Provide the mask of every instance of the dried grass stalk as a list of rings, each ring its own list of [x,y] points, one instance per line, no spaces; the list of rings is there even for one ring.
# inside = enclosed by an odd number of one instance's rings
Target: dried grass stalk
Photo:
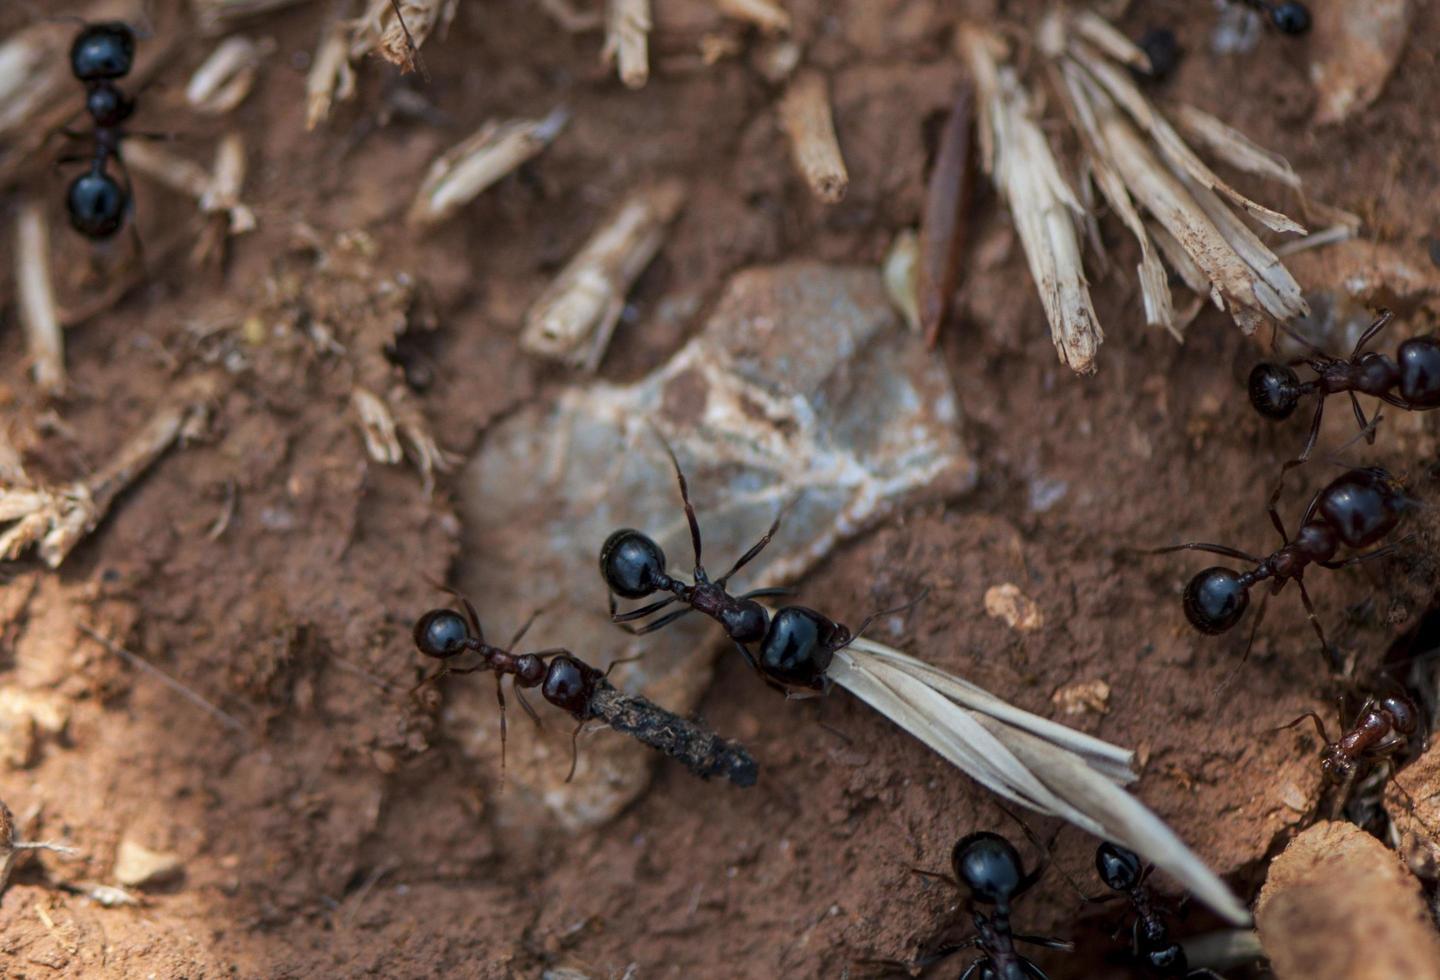
[[[825,203],[834,204],[842,200],[848,188],[848,175],[834,128],[826,78],[817,71],[808,70],[798,73],[778,105],[780,124],[790,140],[794,163],[814,194]]]
[[[1082,265],[1078,223],[1085,213],[1063,176],[1045,137],[1035,120],[1030,100],[1012,67],[1001,67],[995,58],[1005,50],[998,37],[981,28],[965,24],[958,33],[957,42],[972,71],[980,98],[980,137],[982,162],[1008,203],[1061,360],[1078,373],[1091,373],[1103,337]]]
[[[912,734],[978,782],[1012,803],[1069,821],[1094,836],[1122,843],[1173,876],[1200,900],[1237,926],[1250,922],[1246,909],[1222,881],[1154,814],[1121,787],[1135,780],[1131,752],[1014,707],[975,685],[889,647],[862,638],[837,653],[827,675]]]
[[[307,131],[312,130],[328,116],[334,103],[351,99],[356,91],[356,77],[350,62],[348,37],[349,25],[339,14],[343,7],[337,7],[337,15],[332,18],[321,40],[306,78],[306,97],[307,101],[306,124]]]
[[[28,481],[15,485],[0,485],[0,522],[12,524],[0,537],[0,559],[12,560],[34,545],[41,559],[52,568],[58,568],[74,547],[104,519],[117,496],[146,470],[179,438],[197,434],[208,418],[209,407],[219,389],[215,377],[202,376],[182,385],[176,397],[160,408],[147,424],[118,450],[113,458],[88,478],[58,488],[36,487]]]
[[[1301,180],[1285,158],[1261,146],[1215,117],[1193,106],[1182,103],[1175,106],[1175,115],[1182,128],[1193,139],[1200,143],[1221,160],[1237,169],[1276,181],[1297,190],[1301,188]]]
[[[46,394],[59,394],[65,387],[64,342],[53,285],[49,257],[50,244],[48,223],[44,208],[35,201],[27,200],[20,205],[16,225],[16,280],[20,315],[35,383]]]
[[[269,37],[258,42],[237,34],[222,41],[194,73],[186,87],[185,100],[198,112],[215,115],[228,113],[240,104],[250,92],[256,79],[260,63],[276,46]]]
[[[19,130],[35,115],[57,100],[73,85],[64,51],[69,32],[62,25],[38,22],[18,32],[0,44],[0,137]]]
[[[195,162],[171,153],[152,143],[136,141],[126,147],[126,165],[193,199],[205,215],[222,214],[226,217],[225,231],[229,235],[237,235],[254,229],[256,220],[253,210],[238,200],[239,191],[245,175],[244,143],[238,131],[224,136],[217,147],[216,168],[214,175]]]
[[[606,64],[616,64],[621,82],[631,89],[642,88],[649,78],[648,47],[648,36],[652,26],[650,0],[607,0],[605,22],[606,37],[601,56]]]
[[[406,72],[415,70],[415,59],[419,49],[437,27],[445,29],[453,18],[459,0],[369,0],[364,12],[351,26],[351,61],[372,53],[377,53]]]
[[[190,0],[201,29],[207,33],[217,33],[237,21],[310,1],[308,0]]]
[[[539,356],[561,360],[591,373],[598,368],[621,314],[625,299],[635,280],[661,248],[667,229],[683,205],[685,189],[682,181],[671,179],[638,191],[621,204],[539,297],[527,314],[520,340],[521,348]]]
[[[408,213],[407,220],[414,227],[429,227],[448,219],[487,188],[539,153],[557,137],[569,120],[569,109],[558,107],[545,117],[537,120],[520,119],[488,122],[476,133],[445,152],[431,164]]]
[[[763,31],[774,33],[788,32],[791,27],[791,19],[787,11],[779,4],[770,0],[715,0],[715,5],[724,15],[754,24]]]
[[[125,146],[125,160],[128,168],[151,178],[175,191],[198,201],[210,187],[211,175],[199,164],[170,152],[154,142],[133,140]]]

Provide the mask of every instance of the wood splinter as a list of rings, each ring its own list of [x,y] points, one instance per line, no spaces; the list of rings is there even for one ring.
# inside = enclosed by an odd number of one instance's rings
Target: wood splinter
[[[974,97],[971,87],[965,84],[958,94],[942,132],[933,170],[927,188],[919,240],[919,260],[917,272],[917,301],[919,318],[928,348],[933,348],[950,311],[950,306],[959,276],[966,240],[964,224],[972,187],[971,140]]]
[[[21,204],[16,225],[16,279],[20,315],[35,382],[42,391],[52,395],[61,393],[65,387],[64,343],[49,261],[50,236],[44,209],[32,199]]]
[[[606,37],[601,57],[606,64],[615,63],[622,83],[633,90],[645,86],[649,76],[648,49],[648,36],[652,26],[650,0],[607,0],[605,27]]]
[[[834,128],[826,78],[817,71],[808,70],[798,73],[778,105],[780,124],[790,141],[795,165],[815,195],[827,204],[835,204],[843,199],[848,188],[848,175]]]
[[[603,224],[530,308],[520,340],[521,349],[540,356],[563,361],[591,373],[598,368],[623,310],[626,295],[662,245],[668,227],[681,210],[684,197],[684,184],[672,178],[633,194]]]

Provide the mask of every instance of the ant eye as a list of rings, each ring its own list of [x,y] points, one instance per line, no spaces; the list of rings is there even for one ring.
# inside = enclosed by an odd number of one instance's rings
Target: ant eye
[[[1100,845],[1096,853],[1096,867],[1098,875],[1106,886],[1115,891],[1129,891],[1138,885],[1142,869],[1138,856],[1129,850],[1112,843],[1107,842]]]
[[[1299,379],[1295,372],[1286,366],[1266,363],[1255,365],[1249,377],[1248,385],[1249,397],[1254,408],[1265,417],[1276,420],[1288,418],[1294,411],[1299,401]]]
[[[1018,894],[1022,883],[1023,875],[1020,855],[1009,841],[997,834],[982,831],[971,834],[957,842],[951,857],[956,878],[968,888],[975,900],[986,904],[1003,905]]]
[[[416,647],[423,655],[439,659],[449,658],[464,651],[470,638],[469,626],[461,615],[449,609],[437,609],[426,613],[416,623],[413,634]]]
[[[1311,25],[1311,16],[1307,7],[1302,3],[1292,0],[1274,5],[1270,11],[1271,20],[1276,29],[1286,34],[1296,36],[1306,33]]]
[[[1186,586],[1183,596],[1183,606],[1186,617],[1197,630],[1209,634],[1223,633],[1236,625],[1248,607],[1249,593],[1239,574],[1230,569],[1216,566],[1206,569],[1196,575]]]
[[[615,594],[625,598],[636,599],[651,595],[660,588],[665,577],[666,558],[658,544],[640,531],[626,528],[616,531],[605,541],[600,554],[600,571],[607,585]]]

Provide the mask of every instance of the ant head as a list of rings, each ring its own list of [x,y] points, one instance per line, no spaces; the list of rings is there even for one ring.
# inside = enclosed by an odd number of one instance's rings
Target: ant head
[[[72,225],[78,232],[92,239],[105,239],[114,235],[123,225],[128,203],[124,189],[112,176],[102,171],[92,171],[81,174],[72,181],[67,192],[67,211]]]
[[[769,623],[769,618],[765,608],[753,600],[743,599],[722,609],[718,617],[720,623],[729,637],[743,645],[761,641],[765,636]]]
[[[1168,941],[1163,944],[1143,950],[1143,960],[1158,977],[1185,977],[1189,974],[1188,958],[1182,946],[1178,942]]]
[[[1273,4],[1269,10],[1271,20],[1276,29],[1283,33],[1294,36],[1304,35],[1311,27],[1311,16],[1307,7],[1297,0],[1289,0],[1285,2]]]
[[[764,635],[759,656],[760,670],[765,676],[786,686],[824,690],[826,683],[826,673],[836,651],[851,640],[849,629],[814,610],[798,606],[785,606],[776,613]]]
[[[135,33],[129,26],[121,22],[100,22],[86,25],[73,41],[70,53],[72,73],[81,82],[93,82],[121,78],[132,70],[135,50]]]
[[[1203,633],[1214,635],[1227,631],[1237,624],[1248,607],[1249,598],[1248,585],[1239,573],[1227,568],[1216,566],[1205,569],[1192,578],[1185,588],[1182,601],[1185,614],[1191,625]]]
[[[998,834],[983,831],[970,834],[958,841],[952,852],[952,866],[956,879],[969,890],[974,901],[984,904],[1005,907],[1030,885],[1025,879],[1021,855],[1010,842]]]
[[[1328,746],[1322,751],[1321,762],[1322,773],[1326,779],[1335,784],[1342,784],[1352,781],[1358,773],[1359,764],[1356,760],[1347,756],[1335,746]]]
[[[1119,892],[1127,892],[1137,887],[1141,879],[1143,869],[1139,857],[1133,852],[1114,843],[1104,842],[1097,849],[1095,860],[1096,870],[1103,883],[1112,890]]]
[[[448,608],[439,608],[427,612],[416,622],[413,632],[414,641],[419,652],[426,656],[438,659],[447,659],[463,652],[470,647],[472,635],[469,625],[462,615]]]
[[[654,540],[637,530],[625,528],[613,532],[603,544],[600,554],[600,568],[602,576],[612,592],[626,599],[639,599],[650,595],[661,588],[666,575],[666,559],[662,549]]]
[[[587,717],[595,680],[600,676],[599,672],[568,655],[560,654],[552,659],[546,672],[541,694],[552,704],[570,712],[578,718]]]
[[[1248,386],[1249,397],[1253,407],[1265,417],[1276,420],[1287,419],[1294,411],[1300,399],[1299,379],[1295,372],[1287,366],[1269,363],[1256,364],[1249,377]]]

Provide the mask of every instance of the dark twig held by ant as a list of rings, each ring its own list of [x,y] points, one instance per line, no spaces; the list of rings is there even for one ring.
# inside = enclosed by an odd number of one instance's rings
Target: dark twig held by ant
[[[1145,881],[1153,868],[1143,866],[1139,857],[1133,852],[1116,844],[1104,842],[1097,849],[1095,861],[1097,873],[1106,887],[1130,900],[1136,919],[1133,929],[1132,953],[1148,976],[1159,978],[1207,977],[1224,980],[1207,968],[1190,969],[1187,955],[1181,945],[1170,938],[1168,927],[1145,888]]]
[[[591,667],[561,647],[518,655],[486,642],[475,608],[462,597],[465,615],[446,608],[430,610],[414,626],[414,641],[421,654],[444,661],[439,671],[421,683],[420,687],[447,674],[490,670],[495,674],[500,716],[503,767],[506,737],[505,699],[501,682],[504,674],[511,675],[519,703],[538,725],[539,720],[523,694],[523,689],[539,687],[544,699],[571,714],[578,723],[572,735],[572,762],[567,781],[573,777],[578,756],[576,740],[585,721],[597,719],[678,761],[704,780],[719,775],[742,787],[753,786],[757,777],[757,765],[742,745],[725,739],[640,697],[617,690],[602,672]],[[472,666],[456,667],[450,663],[468,652],[480,656]],[[508,645],[514,648],[534,620],[532,616]]]
[[[1252,370],[1248,382],[1250,402],[1261,415],[1274,420],[1288,419],[1304,396],[1318,395],[1307,443],[1298,457],[1284,464],[1283,472],[1308,460],[1319,435],[1326,398],[1343,392],[1348,395],[1356,420],[1369,443],[1374,441],[1374,429],[1358,402],[1357,391],[1402,409],[1420,411],[1440,408],[1440,339],[1428,334],[1401,342],[1394,357],[1363,349],[1393,320],[1393,313],[1384,309],[1362,334],[1347,359],[1332,357],[1291,332],[1310,352],[1309,356],[1290,363],[1307,365],[1317,377],[1302,383],[1290,364],[1260,363]]]
[[[126,134],[122,126],[135,110],[135,100],[121,91],[116,82],[131,72],[135,53],[135,34],[129,26],[120,22],[86,24],[72,43],[70,58],[72,74],[86,86],[86,108],[93,121],[94,152],[92,157],[66,157],[60,163],[88,161],[91,169],[72,180],[67,192],[67,210],[72,226],[83,235],[96,240],[108,239],[121,229],[132,203],[131,183],[122,161],[120,145]],[[107,169],[113,158],[122,178],[117,181]],[[66,132],[77,139],[81,134]]]
[[[1402,517],[1408,502],[1396,483],[1383,468],[1352,469],[1321,489],[1312,499],[1292,539],[1276,509],[1273,495],[1266,510],[1284,544],[1280,549],[1263,558],[1223,545],[1193,542],[1153,550],[1153,554],[1195,549],[1253,563],[1254,569],[1242,573],[1217,565],[1195,574],[1182,593],[1185,616],[1196,629],[1207,634],[1219,634],[1236,626],[1248,607],[1250,587],[1270,579],[1271,583],[1256,617],[1246,649],[1247,657],[1264,613],[1266,601],[1292,579],[1296,583],[1308,617],[1328,657],[1330,649],[1303,580],[1305,567],[1312,564],[1332,570],[1394,554],[1400,545],[1392,545],[1343,560],[1334,560],[1340,545],[1359,549],[1378,542],[1393,530]]]
[[[664,552],[656,541],[638,530],[626,528],[613,532],[600,548],[600,572],[608,587],[611,620],[638,635],[655,631],[696,610],[718,622],[749,665],[772,686],[794,697],[807,697],[827,691],[831,682],[825,674],[836,652],[853,643],[877,618],[910,608],[924,597],[924,593],[902,606],[870,615],[856,632],[813,609],[800,606],[783,606],[772,618],[756,598],[789,594],[789,590],[775,588],[754,590],[734,597],[727,590],[728,581],[767,546],[780,526],[778,517],[758,542],[745,552],[723,576],[711,581],[701,561],[702,543],[698,520],[688,494],[688,484],[674,454],[666,447],[674,465],[695,555],[694,583],[687,583],[668,574]],[[641,600],[660,592],[671,592],[671,597],[622,613],[617,611],[616,597]],[[638,628],[627,625],[679,602],[686,607],[667,613]],[[747,648],[752,642],[759,645],[758,658]]]

